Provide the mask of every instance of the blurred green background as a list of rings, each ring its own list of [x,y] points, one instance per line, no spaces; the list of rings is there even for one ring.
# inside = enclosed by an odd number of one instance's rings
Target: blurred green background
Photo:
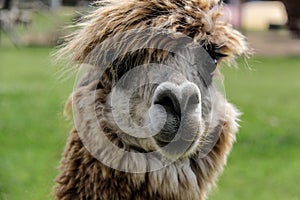
[[[243,60],[239,61],[239,68],[222,68],[225,79],[226,94],[229,101],[233,103],[244,113],[241,118],[241,127],[236,144],[229,158],[227,166],[219,181],[218,185],[209,198],[213,200],[248,200],[252,199],[273,200],[300,200],[300,108],[300,56],[264,56],[257,55],[251,58],[248,64]],[[0,199],[7,199],[11,200],[28,199],[32,200],[51,199],[51,189],[54,183],[54,179],[58,172],[57,168],[66,139],[72,123],[64,119],[62,115],[64,103],[73,88],[73,77],[67,80],[60,79],[57,73],[59,68],[52,64],[53,59],[50,55],[54,52],[54,47],[32,43],[15,47],[6,34],[2,33],[0,49]],[[50,30],[64,26],[66,21],[70,19],[69,10],[56,14],[52,12],[37,13],[33,15],[34,23],[29,31],[19,27],[16,32],[23,37],[25,35],[53,35]]]

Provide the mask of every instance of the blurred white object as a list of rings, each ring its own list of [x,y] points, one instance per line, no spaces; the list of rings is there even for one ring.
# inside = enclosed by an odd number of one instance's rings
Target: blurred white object
[[[242,4],[241,20],[241,24],[242,28],[249,30],[267,30],[270,24],[283,25],[287,24],[287,14],[283,3],[279,1],[258,1],[254,2],[250,2]]]

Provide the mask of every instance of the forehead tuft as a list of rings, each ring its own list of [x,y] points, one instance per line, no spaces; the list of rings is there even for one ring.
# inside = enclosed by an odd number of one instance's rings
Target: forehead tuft
[[[65,46],[61,51],[61,56],[69,55],[72,62],[83,63],[90,53],[101,43],[107,39],[126,31],[136,29],[140,30],[150,28],[165,29],[171,32],[177,32],[182,33],[187,36],[198,42],[202,42],[205,44],[213,43],[218,47],[220,51],[232,58],[238,55],[247,54],[248,50],[247,43],[243,35],[242,35],[228,24],[219,20],[219,18],[222,14],[222,7],[217,0],[154,0],[150,1],[146,0],[131,0],[127,1],[111,0],[99,1],[99,8],[94,11],[89,15],[84,18],[84,22],[78,25],[78,31],[69,37],[68,41]]]

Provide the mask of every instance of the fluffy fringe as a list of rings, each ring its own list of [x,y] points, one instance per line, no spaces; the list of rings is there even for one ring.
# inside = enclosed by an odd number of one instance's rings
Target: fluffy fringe
[[[96,5],[101,7],[91,12],[88,16],[84,17],[82,22],[77,25],[78,30],[65,38],[66,42],[62,48],[57,53],[58,58],[64,60],[69,60],[72,64],[76,63],[79,64],[84,62],[88,55],[95,47],[106,39],[120,33],[134,29],[145,29],[150,28],[167,29],[174,32],[180,32],[194,39],[195,42],[200,42],[205,45],[214,44],[220,53],[227,55],[224,61],[231,62],[238,56],[247,56],[251,54],[251,50],[249,47],[245,37],[241,33],[237,31],[228,23],[220,20],[222,14],[223,6],[216,0],[193,0],[189,1],[175,0],[130,0],[126,1],[114,0],[97,1]]]

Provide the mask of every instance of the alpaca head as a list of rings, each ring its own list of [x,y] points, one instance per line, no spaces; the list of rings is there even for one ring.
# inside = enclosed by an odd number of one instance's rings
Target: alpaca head
[[[113,79],[117,82],[108,97],[111,110],[109,115],[110,122],[114,122],[114,127],[118,127],[123,132],[119,135],[125,143],[133,148],[139,149],[144,152],[155,151],[170,159],[177,159],[183,156],[187,156],[195,151],[196,147],[205,141],[205,133],[210,123],[208,118],[211,116],[214,91],[212,84],[213,72],[216,67],[216,63],[206,51],[200,45],[196,44],[189,38],[171,38],[171,36],[165,34],[161,35],[152,31],[151,34],[154,38],[148,35],[147,40],[153,45],[152,40],[160,41],[160,46],[156,47],[152,45],[150,49],[144,47],[137,51],[126,54],[125,61],[131,60],[128,67],[121,58],[120,67],[123,71],[121,77]],[[162,49],[163,39],[167,45]],[[141,62],[137,61],[136,57],[142,58]],[[126,47],[131,46],[126,43]],[[119,71],[114,68],[114,72]],[[159,60],[156,56],[160,56]],[[125,68],[129,70],[123,70]]]
[[[166,0],[160,1],[133,0],[129,1],[113,1],[103,2],[104,6],[94,11],[82,25],[82,29],[74,35],[66,47],[61,50],[62,54],[70,53],[72,61],[92,67],[80,78],[73,94],[73,105],[75,116],[75,125],[83,142],[92,155],[105,164],[119,170],[133,172],[143,172],[156,170],[177,160],[197,154],[204,156],[213,148],[218,139],[226,113],[226,101],[213,84],[214,76],[218,70],[217,64],[224,60],[230,61],[237,55],[243,55],[247,50],[247,46],[243,36],[226,23],[218,20],[221,11],[221,4],[214,0],[194,1],[172,1]]]

